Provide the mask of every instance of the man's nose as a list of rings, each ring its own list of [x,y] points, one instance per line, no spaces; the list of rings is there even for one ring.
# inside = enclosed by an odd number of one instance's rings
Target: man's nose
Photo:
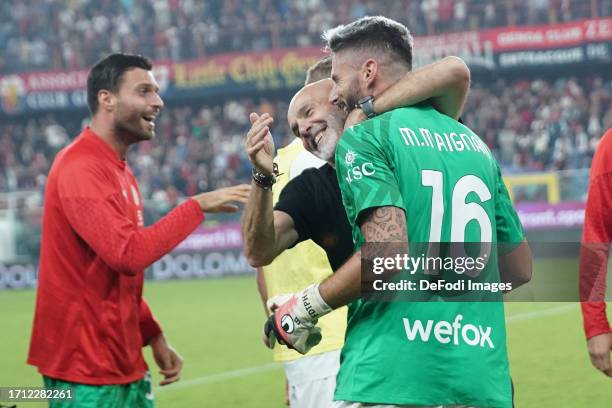
[[[159,110],[160,110],[164,107],[164,103],[160,95],[156,93],[153,101],[152,105]]]
[[[300,136],[301,135],[305,140],[311,136],[310,134],[312,126],[309,122],[310,121],[302,121],[298,124]]]

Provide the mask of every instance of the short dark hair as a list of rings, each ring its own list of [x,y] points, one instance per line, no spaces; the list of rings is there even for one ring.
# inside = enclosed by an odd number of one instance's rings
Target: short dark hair
[[[412,66],[412,58],[413,38],[406,26],[396,21],[383,16],[365,16],[347,25],[340,25],[327,31],[323,34],[323,38],[326,42],[328,47],[331,52],[338,52],[350,48],[357,48],[361,49],[366,48],[385,51],[391,54],[395,61],[403,61],[411,70]]]
[[[331,77],[332,64],[332,60],[331,55],[327,55],[308,68],[305,83],[307,85],[318,81],[324,79]]]
[[[89,109],[92,115],[95,115],[99,108],[98,99],[98,92],[103,89],[116,93],[119,88],[123,75],[127,71],[134,68],[141,68],[150,71],[152,68],[152,62],[147,58],[139,55],[120,53],[117,53],[106,56],[95,64],[89,73],[87,80],[87,101]]]

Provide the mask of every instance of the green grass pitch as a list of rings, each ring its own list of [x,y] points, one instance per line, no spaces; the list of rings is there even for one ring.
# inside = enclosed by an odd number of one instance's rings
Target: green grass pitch
[[[271,363],[271,354],[262,344],[260,333],[264,318],[253,277],[242,277],[198,281],[146,282],[145,295],[164,329],[168,339],[183,356],[185,363],[182,380],[168,387],[156,387],[155,391],[157,407],[283,407],[284,380],[282,366]],[[612,379],[607,378],[591,367],[586,351],[578,303],[508,303],[506,309],[511,372],[515,382],[517,408],[573,407],[609,407],[612,400]],[[0,386],[41,386],[41,379],[35,369],[25,364],[34,303],[34,291],[0,291]],[[31,408],[45,406],[39,403],[18,403],[19,407]],[[549,268],[540,262],[535,268],[536,273]],[[148,349],[145,353],[150,367],[155,367]],[[159,383],[159,375],[154,371],[154,380]]]

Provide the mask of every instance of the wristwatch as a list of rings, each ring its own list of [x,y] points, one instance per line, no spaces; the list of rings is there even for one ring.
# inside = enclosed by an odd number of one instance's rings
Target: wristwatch
[[[362,98],[358,100],[356,104],[365,114],[368,119],[370,119],[376,116],[377,115],[374,111],[373,105],[374,99],[375,98],[371,95]]]

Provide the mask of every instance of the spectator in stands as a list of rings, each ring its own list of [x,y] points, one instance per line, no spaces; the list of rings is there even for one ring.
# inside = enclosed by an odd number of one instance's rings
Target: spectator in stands
[[[382,2],[367,0],[346,0],[334,2],[315,0],[296,2],[285,0],[210,0],[205,2],[191,1],[147,0],[134,1],[118,0],[85,0],[68,2],[64,0],[25,0],[16,2],[0,1],[0,14],[4,17],[0,23],[0,73],[20,72],[26,70],[78,69],[88,66],[110,51],[136,52],[152,55],[159,59],[185,60],[225,52],[314,45],[320,44],[320,33],[327,28],[367,15],[379,14],[393,16],[410,26],[414,35],[429,35],[452,31],[466,31],[498,26],[554,23],[593,17],[609,14],[609,0],[588,1],[566,0],[505,1],[495,7],[490,0],[409,0]]]
[[[550,169],[587,168],[603,129],[612,128],[612,84],[598,76],[578,79],[498,81],[492,84],[473,83],[471,92],[465,111],[464,120],[481,135],[507,172],[538,171]],[[129,158],[145,199],[161,199],[164,204],[155,205],[162,215],[171,206],[170,197],[174,194],[189,196],[199,192],[248,181],[250,176],[248,160],[241,150],[241,137],[249,127],[247,111],[267,112],[277,117],[272,132],[279,146],[287,143],[286,136],[290,134],[283,113],[287,111],[286,98],[280,95],[280,100],[269,99],[257,102],[249,98],[229,100],[224,103],[211,105],[194,104],[167,108],[158,119],[158,138],[155,143],[143,142],[134,147]],[[0,125],[0,192],[30,189],[42,190],[50,164],[56,152],[69,142],[67,135],[76,133],[82,127],[82,116],[70,122],[53,114],[34,118],[3,121]]]

